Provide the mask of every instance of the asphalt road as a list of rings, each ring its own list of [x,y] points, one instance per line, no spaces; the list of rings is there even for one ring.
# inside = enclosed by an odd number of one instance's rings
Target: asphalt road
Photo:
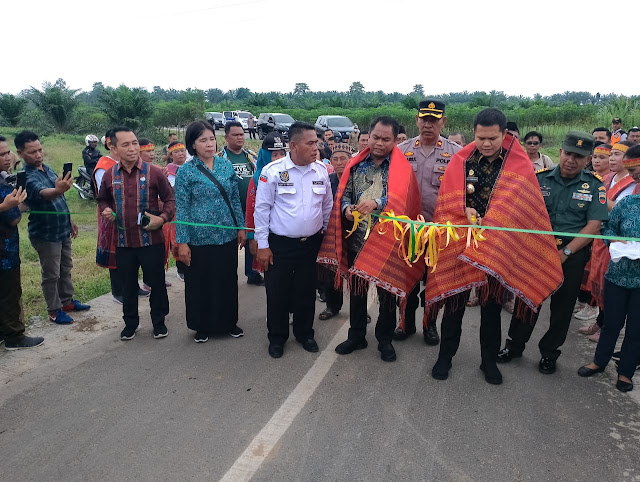
[[[146,301],[141,301],[142,327],[132,342],[119,341],[121,308],[106,297],[94,301],[93,310],[77,319],[76,327],[43,326],[32,330],[48,337],[44,347],[29,351],[0,353],[0,456],[3,480],[220,480],[310,480],[565,481],[640,481],[640,400],[637,393],[623,394],[614,389],[615,375],[612,369],[590,379],[579,379],[575,370],[590,359],[595,346],[577,333],[578,321],[573,325],[556,374],[549,376],[537,372],[538,353],[536,344],[544,328],[544,313],[524,358],[502,368],[505,381],[501,387],[486,384],[479,369],[479,308],[467,309],[461,346],[447,382],[432,379],[429,372],[437,356],[437,348],[425,346],[420,334],[395,344],[399,359],[394,364],[380,361],[371,327],[368,349],[338,357],[332,348],[346,336],[347,308],[338,318],[314,324],[321,353],[307,354],[291,336],[282,359],[274,360],[267,356],[264,288],[247,286],[240,275],[240,325],[247,335],[237,340],[227,336],[196,345],[184,322],[183,285],[171,277],[171,313],[167,321],[170,334],[167,339],[153,340]],[[504,332],[508,326],[508,315],[503,313]]]

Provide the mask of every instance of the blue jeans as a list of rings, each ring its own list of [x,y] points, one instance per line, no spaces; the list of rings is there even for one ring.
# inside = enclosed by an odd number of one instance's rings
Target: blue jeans
[[[606,366],[610,360],[615,348],[616,342],[626,319],[625,335],[622,346],[620,360],[618,367],[618,374],[631,379],[640,360],[640,288],[625,288],[608,281],[605,277],[604,291],[605,317],[596,350],[593,363],[600,367]]]

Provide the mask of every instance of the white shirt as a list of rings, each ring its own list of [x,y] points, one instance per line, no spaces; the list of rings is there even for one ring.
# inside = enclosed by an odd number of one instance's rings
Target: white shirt
[[[99,191],[101,187],[102,180],[105,173],[105,169],[96,169],[94,172],[95,179],[96,181],[97,191],[99,194]]]
[[[636,183],[632,183],[620,192],[615,201],[616,204],[623,199],[628,196],[632,194],[636,186]],[[615,180],[615,176],[611,183],[610,188],[614,187],[617,182],[619,182],[627,176],[628,176],[628,174],[616,182]]]
[[[333,204],[333,197],[326,166],[319,160],[307,166],[295,166],[288,153],[287,156],[271,163],[263,168],[257,188],[254,218],[255,226],[254,236],[258,243],[258,249],[269,248],[268,237],[270,232],[277,235],[295,238],[311,236],[323,229],[327,228]]]

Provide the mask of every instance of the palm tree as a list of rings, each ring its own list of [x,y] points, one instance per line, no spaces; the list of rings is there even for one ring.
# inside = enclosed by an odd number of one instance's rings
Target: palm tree
[[[138,130],[145,126],[153,112],[153,105],[151,101],[151,95],[144,88],[130,88],[122,85],[115,89],[109,88],[102,90],[98,97],[98,104],[103,111],[107,116],[112,124],[120,125],[124,125],[134,130]]]
[[[4,94],[0,96],[0,114],[9,124],[11,126],[15,127],[18,123],[27,101],[24,97],[17,97],[11,94]]]
[[[44,83],[42,91],[32,87],[29,92],[29,98],[45,115],[52,124],[55,130],[60,133],[69,132],[72,128],[72,122],[73,112],[79,103],[76,97],[78,93],[79,89],[69,89],[63,79],[59,79],[53,84],[48,82]]]

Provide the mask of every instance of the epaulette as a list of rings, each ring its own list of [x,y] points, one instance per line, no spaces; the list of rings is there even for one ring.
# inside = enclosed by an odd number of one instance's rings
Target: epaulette
[[[328,170],[327,166],[324,162],[320,160],[317,160],[313,162],[320,164],[325,170]]]
[[[538,169],[535,173],[537,176],[537,174],[553,170],[550,168],[544,168],[539,170]]]
[[[593,176],[601,182],[603,182],[604,181],[602,177],[600,175],[593,171],[589,171]]]

